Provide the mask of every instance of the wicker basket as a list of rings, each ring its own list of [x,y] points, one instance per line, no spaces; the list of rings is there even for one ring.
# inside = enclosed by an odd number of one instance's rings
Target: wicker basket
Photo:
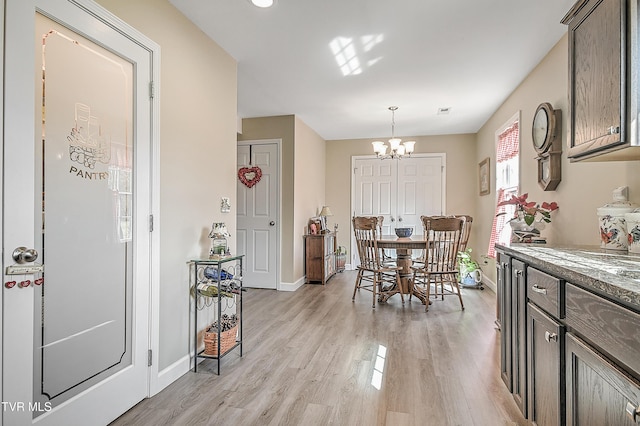
[[[228,330],[220,333],[220,348],[221,354],[225,354],[229,350],[236,344],[236,340],[238,325],[237,325]],[[218,332],[205,332],[204,338],[205,348],[204,353],[207,355],[218,356]]]

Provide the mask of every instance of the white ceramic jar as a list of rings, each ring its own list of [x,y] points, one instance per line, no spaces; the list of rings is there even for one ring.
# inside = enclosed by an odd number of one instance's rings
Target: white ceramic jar
[[[597,214],[599,218],[600,237],[601,239],[600,247],[613,250],[628,250],[628,240],[625,214],[633,212],[637,206],[629,201],[628,202],[627,195],[628,187],[615,188],[613,192],[614,201],[603,206],[597,209]]]
[[[628,247],[628,251],[632,253],[640,253],[640,209],[635,209],[630,213],[625,213],[625,221],[627,237]]]

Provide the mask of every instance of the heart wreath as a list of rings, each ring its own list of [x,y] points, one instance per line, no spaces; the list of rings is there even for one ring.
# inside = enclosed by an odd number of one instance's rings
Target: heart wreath
[[[259,167],[256,166],[252,167],[244,167],[240,168],[238,172],[238,176],[240,180],[243,184],[249,188],[252,188],[255,184],[259,182],[262,176],[262,171]]]

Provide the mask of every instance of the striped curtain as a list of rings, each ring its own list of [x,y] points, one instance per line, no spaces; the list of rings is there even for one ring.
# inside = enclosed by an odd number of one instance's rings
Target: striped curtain
[[[506,207],[496,205],[506,199],[505,187],[497,179],[496,186],[497,196],[495,212],[488,249],[487,252],[489,257],[496,258],[495,243],[505,244],[509,242],[509,235],[502,232],[505,226],[507,218],[505,214],[498,216],[498,213],[506,213]],[[498,170],[498,164],[509,160],[519,155],[519,122],[517,121],[504,130],[498,137],[498,142],[496,150],[496,170]]]

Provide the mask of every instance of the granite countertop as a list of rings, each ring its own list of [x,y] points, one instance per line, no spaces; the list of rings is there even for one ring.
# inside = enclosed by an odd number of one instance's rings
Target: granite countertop
[[[640,255],[619,251],[601,249],[597,246],[577,246],[557,247],[534,244],[512,244],[508,247],[497,245],[498,249],[550,274],[593,291],[640,312]]]

